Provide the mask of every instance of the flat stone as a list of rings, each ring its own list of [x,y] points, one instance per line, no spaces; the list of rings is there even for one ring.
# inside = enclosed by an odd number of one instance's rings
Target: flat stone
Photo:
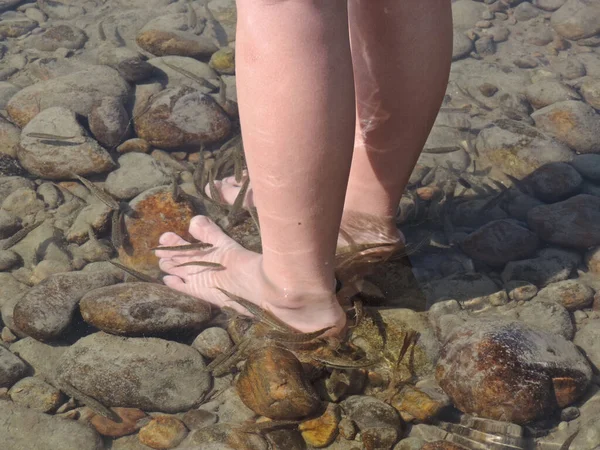
[[[566,308],[557,302],[528,302],[509,311],[504,315],[507,317],[517,319],[531,327],[537,328],[563,337],[568,340],[572,340],[575,334],[575,328],[570,315]]]
[[[156,160],[150,155],[139,153],[126,153],[118,159],[119,168],[109,174],[106,180],[106,191],[118,199],[124,199],[129,200],[149,189],[161,186],[168,185],[172,182],[172,171],[164,164]]]
[[[85,131],[78,123],[74,112],[61,107],[52,107],[44,110],[31,120],[23,130],[20,146],[17,155],[22,166],[33,174],[43,178],[58,179],[72,178],[71,172],[83,176],[101,173],[114,169],[115,165],[110,155],[96,141],[89,137]],[[41,133],[67,137],[67,139],[37,138],[30,135],[34,133]]]
[[[496,420],[508,421],[519,424],[540,418],[547,417],[559,408],[564,408],[578,399],[586,390],[590,381],[591,369],[586,360],[572,343],[559,336],[531,328],[518,321],[503,320],[498,317],[469,320],[455,329],[443,346],[436,373],[436,377],[440,385],[451,398],[455,406],[466,413]]]
[[[473,41],[462,32],[455,32],[453,36],[453,41],[452,60],[455,61],[468,56],[473,50]]]
[[[581,190],[583,179],[579,173],[570,165],[566,163],[559,162],[555,163],[549,163],[535,170],[527,179],[527,183],[531,188],[537,198],[547,203],[551,203],[564,200],[576,194]]]
[[[540,109],[531,114],[539,130],[548,134],[580,153],[600,153],[600,144],[597,139],[598,134],[600,131],[600,115],[590,106],[582,102],[571,100],[558,102],[546,107]]]
[[[471,257],[484,262],[492,266],[502,266],[511,261],[525,259],[534,255],[539,245],[539,240],[536,235],[524,227],[520,226],[509,220],[500,220],[491,222],[485,225],[465,238],[462,242],[461,247],[466,254]]]
[[[134,138],[127,140],[117,147],[117,152],[121,153],[121,154],[134,152],[139,153],[148,153],[151,151],[151,147],[149,143],[143,139],[137,138]]]
[[[552,14],[551,19],[551,24],[558,33],[567,39],[576,40],[593,36],[600,32],[600,5],[593,1],[585,0],[567,0],[559,9]]]
[[[66,420],[39,412],[5,401],[0,401],[0,434],[3,438],[3,450],[21,450],[26,449],[47,450],[103,450],[104,446],[101,437],[91,428],[81,423],[70,420]]]
[[[537,206],[528,213],[528,223],[531,229],[535,231],[542,240],[567,247],[586,249],[593,246],[600,245],[600,198],[585,194],[581,194],[564,201],[550,205]]]
[[[26,376],[28,369],[25,362],[1,345],[0,346],[0,387],[9,387],[11,386],[20,379]]]
[[[30,337],[25,337],[10,345],[10,350],[29,365],[33,371],[32,375],[38,376],[42,378],[47,378],[52,376],[56,369],[58,361],[62,355],[69,347],[64,344],[56,344],[50,345],[36,340]]]
[[[576,280],[566,280],[553,283],[540,290],[534,301],[552,302],[556,302],[560,304],[570,311],[574,311],[586,308],[592,305],[594,294],[594,290],[588,286]]]
[[[84,273],[76,272],[55,275],[48,278],[27,292],[19,301],[14,309],[14,322],[21,331],[38,340],[50,340],[58,338],[70,325],[74,311],[83,295],[92,289],[116,283],[118,279],[111,274],[100,272]]]
[[[60,382],[66,382],[85,394],[99,401],[106,406],[133,407],[148,411],[158,411],[170,413],[185,411],[200,404],[210,385],[210,376],[204,371],[205,365],[201,356],[195,349],[182,344],[155,338],[126,338],[114,336],[100,332],[80,339],[65,352],[58,363],[57,377]]]
[[[141,283],[126,283],[103,287],[89,291],[82,298],[80,304],[81,313],[85,321],[108,333],[129,336],[151,336],[169,332],[178,332],[183,333],[200,329],[211,317],[211,306],[199,299],[179,292],[162,285]]]
[[[126,408],[116,407],[111,409],[115,414],[121,418],[122,422],[120,423],[115,422],[105,417],[96,414],[90,419],[90,423],[98,433],[102,435],[116,438],[135,433],[140,428],[136,425],[138,421],[147,417],[143,411],[137,408]]]

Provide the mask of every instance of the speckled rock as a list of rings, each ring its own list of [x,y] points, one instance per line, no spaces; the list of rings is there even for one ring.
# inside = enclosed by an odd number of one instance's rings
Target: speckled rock
[[[11,123],[3,119],[0,119],[0,154],[2,154],[15,158],[17,154],[17,151],[20,140],[20,136],[21,132],[20,129]],[[18,90],[16,87],[15,90],[12,94],[13,96]]]
[[[39,378],[33,377],[27,377],[15,383],[9,391],[9,395],[12,401],[17,404],[40,412],[47,413],[54,411],[59,407],[64,400],[63,396],[59,390]]]
[[[19,358],[1,345],[0,346],[0,387],[9,387],[27,374],[27,367],[24,361]]]
[[[18,356],[30,366],[32,371],[32,375],[38,376],[44,378],[50,376],[54,373],[57,366],[57,362],[68,347],[66,344],[56,344],[50,345],[36,340],[30,337],[25,337],[10,345],[10,349],[14,354]]]
[[[122,101],[113,97],[106,97],[97,105],[93,107],[88,118],[90,129],[97,140],[103,145],[108,148],[114,148],[125,139],[128,137],[130,131],[129,126],[129,116],[122,103]]]
[[[84,31],[71,25],[62,24],[54,27],[47,28],[42,34],[34,36],[30,41],[35,48],[42,51],[52,52],[60,48],[75,50],[82,48],[87,40],[87,36]]]
[[[463,240],[461,246],[464,252],[471,257],[482,261],[492,266],[502,266],[511,261],[523,259],[533,256],[539,245],[539,241],[536,235],[527,229],[509,220],[501,220],[488,223],[478,230],[472,233]]]
[[[213,359],[231,349],[233,343],[227,331],[222,328],[216,327],[212,327],[205,330],[198,335],[192,343],[192,347],[196,348],[202,355],[208,358]]]
[[[27,292],[19,301],[14,309],[14,321],[19,330],[38,340],[50,340],[59,337],[69,326],[78,303],[85,293],[92,289],[116,283],[118,279],[111,274],[100,272],[85,273],[77,272],[54,275],[48,278]]]
[[[551,23],[553,27],[559,34],[568,39],[576,40],[593,36],[600,32],[600,6],[595,1],[585,0],[567,0],[559,9],[552,14],[551,19]]]
[[[259,435],[254,433],[248,433],[231,426],[231,424],[215,424],[198,430],[192,431],[184,441],[180,445],[180,449],[193,448],[201,448],[204,450],[268,450],[267,442]]]
[[[557,102],[569,100],[578,100],[581,98],[576,90],[556,80],[549,79],[534,83],[527,87],[525,93],[527,98],[534,108],[539,109],[550,105]]]
[[[595,366],[596,370],[600,369],[600,348],[598,344],[600,337],[600,320],[596,319],[587,323],[587,324],[576,333],[574,341],[575,344],[582,348],[591,363]]]
[[[110,155],[96,141],[89,137],[85,131],[77,122],[75,113],[63,107],[55,107],[46,109],[31,120],[23,130],[20,146],[17,155],[22,166],[33,174],[44,178],[57,179],[70,178],[72,172],[83,176],[100,173],[113,169],[115,165]],[[44,133],[67,137],[67,139],[49,139],[32,137],[29,133]]]
[[[534,301],[552,302],[556,302],[560,304],[570,311],[574,311],[588,307],[592,304],[594,295],[594,290],[588,286],[576,280],[566,280],[550,284],[539,292]]]
[[[47,450],[103,450],[104,446],[101,438],[93,429],[76,421],[66,420],[45,414],[4,401],[0,401],[0,434],[3,438],[3,450],[21,450],[26,449]]]
[[[550,205],[537,206],[528,213],[528,223],[531,229],[535,231],[542,240],[567,247],[584,248],[600,245],[600,198],[595,196],[581,194],[564,201]]]
[[[151,101],[147,112],[134,121],[137,134],[154,146],[165,149],[175,149],[214,143],[228,136],[231,130],[230,120],[220,106],[210,97],[188,87],[167,89],[156,95]]]
[[[566,308],[557,302],[529,302],[512,309],[503,314],[508,318],[517,319],[529,326],[541,329],[547,332],[562,336],[568,340],[572,340],[575,333],[575,327],[570,315]]]
[[[577,155],[571,162],[572,166],[585,178],[595,182],[600,182],[600,155],[594,154],[585,154],[583,155]]]
[[[180,444],[187,435],[188,431],[183,422],[175,417],[167,416],[156,416],[149,423],[140,429],[138,436],[140,442],[152,448],[161,450],[173,448]]]
[[[583,96],[586,102],[591,106],[597,110],[600,110],[600,78],[592,78],[590,77],[582,84],[580,89]]]
[[[81,314],[85,321],[108,333],[129,336],[151,336],[173,331],[182,333],[200,329],[204,323],[211,318],[211,308],[209,304],[198,299],[179,292],[162,285],[141,283],[127,283],[104,287],[87,292],[81,300],[80,305]]]
[[[175,412],[184,411],[198,405],[202,400],[209,387],[209,375],[204,371],[205,365],[200,354],[189,346],[156,338],[125,338],[114,336],[100,332],[80,339],[63,354],[58,364],[57,375],[59,382],[65,381],[84,393],[96,399],[107,406],[117,406],[134,407],[150,411]]]
[[[116,407],[111,410],[123,420],[120,424],[105,417],[96,414],[91,417],[90,423],[98,433],[104,436],[115,437],[115,438],[124,436],[135,433],[138,429],[137,422],[147,416],[142,410],[135,408],[126,408]]]
[[[119,168],[109,174],[106,180],[106,189],[110,194],[119,199],[125,199],[129,200],[147,190],[153,188],[160,186],[169,185],[172,181],[172,171],[164,164],[156,160],[150,155],[139,153],[126,153],[118,159]]]
[[[600,131],[600,115],[594,111],[592,107],[582,102],[571,100],[558,102],[546,107],[540,109],[531,114],[539,130],[549,134],[578,152],[583,153],[600,153],[600,144],[597,139],[598,132]]]
[[[537,418],[547,417],[556,409],[565,407],[575,401],[586,391],[591,375],[591,369],[586,360],[572,343],[559,336],[530,328],[520,322],[494,318],[471,320],[456,328],[444,344],[436,372],[436,377],[440,385],[453,401],[454,405],[464,412],[487,418],[518,423],[526,423]]]

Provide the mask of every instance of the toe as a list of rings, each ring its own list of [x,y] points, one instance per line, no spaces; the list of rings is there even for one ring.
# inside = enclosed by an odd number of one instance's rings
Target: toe
[[[168,275],[162,278],[165,285],[171,288],[181,292],[187,293],[187,287],[185,283],[180,277],[172,275]]]
[[[159,244],[164,246],[168,246],[181,245],[187,244],[189,243],[176,234],[172,232],[166,232],[161,235],[159,239]]]
[[[216,247],[222,246],[226,244],[230,244],[235,242],[223,232],[221,228],[206,216],[196,216],[190,221],[189,231],[192,236],[199,241],[211,244]]]

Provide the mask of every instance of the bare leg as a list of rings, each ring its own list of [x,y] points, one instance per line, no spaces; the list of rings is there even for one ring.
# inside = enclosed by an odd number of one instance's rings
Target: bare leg
[[[248,166],[253,182],[253,194],[260,218],[263,247],[262,256],[246,251],[225,236],[207,218],[197,218],[189,225],[192,235],[216,246],[212,251],[186,256],[165,251],[158,252],[161,268],[172,276],[164,278],[167,284],[218,305],[230,304],[217,287],[223,288],[269,309],[302,332],[329,326],[341,327],[346,319],[334,295],[334,255],[351,161],[354,131],[354,82],[348,33],[347,0],[238,0],[238,36],[236,52],[239,107]],[[222,263],[228,269],[221,271],[175,266],[191,259],[201,259]],[[169,232],[161,238],[161,245],[173,245],[183,241]]]

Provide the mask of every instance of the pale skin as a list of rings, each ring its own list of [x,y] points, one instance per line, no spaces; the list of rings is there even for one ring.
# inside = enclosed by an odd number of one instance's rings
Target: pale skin
[[[450,0],[238,0],[236,59],[239,109],[247,163],[252,185],[246,201],[257,206],[261,227],[263,254],[249,252],[226,235],[208,217],[196,216],[188,227],[192,237],[214,245],[212,249],[192,252],[157,251],[167,285],[216,305],[237,308],[217,287],[227,290],[268,310],[299,331],[308,332],[332,326],[331,334],[339,333],[345,326],[346,316],[335,294],[334,258],[337,245],[347,243],[337,235],[342,225],[357,243],[392,242],[403,239],[393,222],[400,197],[440,107],[448,79],[452,48]],[[225,200],[232,202],[240,187],[231,179],[224,179],[218,186]],[[221,263],[226,270],[174,266],[194,259]],[[171,246],[187,243],[173,232],[160,237],[160,245]],[[356,217],[368,217],[372,227],[352,226]]]

